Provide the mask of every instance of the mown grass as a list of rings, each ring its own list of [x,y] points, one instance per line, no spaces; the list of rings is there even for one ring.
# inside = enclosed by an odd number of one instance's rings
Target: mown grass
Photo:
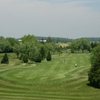
[[[60,56],[58,55],[53,56],[53,60],[51,62],[43,61],[42,63],[38,64],[35,63],[31,64],[24,64],[20,62],[22,61],[17,60],[14,54],[9,54],[10,58],[10,64],[8,65],[1,65],[0,63],[0,100],[99,100],[100,98],[100,90],[95,88],[93,88],[87,85],[88,81],[88,71],[91,65],[90,64],[90,54],[61,54]],[[75,67],[75,64],[77,64],[77,67]],[[0,58],[1,60],[1,55]]]

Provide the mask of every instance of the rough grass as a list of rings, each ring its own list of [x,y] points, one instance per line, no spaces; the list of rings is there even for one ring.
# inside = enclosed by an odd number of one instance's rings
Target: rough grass
[[[18,60],[17,60],[14,55],[10,54],[10,64],[8,65],[1,65],[0,63],[0,100],[100,100],[100,90],[90,87],[87,85],[88,81],[87,82],[88,76],[87,78],[88,71],[91,65],[90,64],[90,55],[88,54],[63,54],[59,56],[57,55],[54,56],[52,61],[50,62],[44,61],[40,64],[23,64]],[[79,66],[75,67],[75,65],[76,64]],[[0,58],[1,60],[1,56],[0,54]]]

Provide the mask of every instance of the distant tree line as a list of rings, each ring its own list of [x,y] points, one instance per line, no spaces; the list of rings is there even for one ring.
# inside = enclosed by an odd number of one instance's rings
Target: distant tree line
[[[72,41],[70,46],[72,54],[73,53],[78,52],[83,52],[81,53],[87,52],[91,52],[93,48],[95,48],[98,44],[99,46],[100,42],[92,42],[85,38],[79,38],[81,39],[77,39]]]
[[[52,41],[51,38],[48,38],[47,42],[46,43],[42,42],[39,42],[35,36],[31,35],[26,35],[20,39],[20,41],[17,40],[13,38],[8,38],[0,37],[0,53],[5,53],[2,59],[1,63],[5,63],[5,64],[9,63],[9,59],[7,53],[16,53],[18,59],[22,60],[24,63],[33,62],[33,61],[36,62],[40,62],[45,59],[48,61],[51,61],[52,59],[52,55],[51,57],[52,53],[56,52],[55,51],[55,45]],[[7,60],[8,58],[8,62]]]
[[[48,61],[52,59],[51,55],[56,53],[60,55],[62,53],[67,51],[68,50],[72,53],[80,52],[82,53],[87,52],[91,52],[93,48],[95,48],[98,44],[99,46],[100,42],[94,42],[94,41],[92,42],[90,41],[86,38],[82,38],[73,40],[69,42],[64,43],[68,45],[67,46],[63,46],[63,43],[60,42],[59,43],[56,41],[56,42],[52,39],[58,40],[57,39],[61,39],[60,41],[64,39],[62,38],[56,38],[56,39],[54,38],[48,37],[44,43],[43,39],[44,40],[42,37],[40,42],[35,36],[31,35],[26,35],[21,38],[20,37],[20,42],[18,39],[12,38],[8,38],[0,37],[0,53],[16,53],[18,59],[19,59],[26,63],[29,62],[33,61],[37,62],[41,62],[42,60],[47,59]],[[60,43],[61,43],[60,45],[58,44]]]
[[[75,39],[73,40],[70,39],[70,41],[67,40],[69,39],[61,38],[45,37],[39,37],[37,38],[33,36],[28,37],[30,36],[25,36],[20,39],[23,40],[19,42],[17,39],[13,38],[8,38],[0,37],[0,53],[6,53],[15,52],[16,48],[16,47],[23,46],[30,46],[28,45],[29,43],[32,47],[32,44],[36,46],[36,44],[40,45],[38,39],[40,40],[41,38],[41,43],[43,47],[44,45],[44,48],[48,48],[50,50],[54,52],[52,53],[56,52],[60,52],[59,53],[63,51],[63,50],[67,51],[65,50],[70,49],[72,53],[77,52],[84,52],[86,51],[91,52],[91,50],[97,46],[99,43],[100,45],[100,40],[99,42],[95,41],[97,42],[93,41],[90,41],[90,39],[86,38]],[[59,43],[63,43],[62,42],[67,44],[69,43],[69,46],[65,47],[60,46],[62,45],[58,45]],[[17,56],[19,52],[18,51],[20,50],[16,51],[17,54]],[[35,43],[31,43],[30,39],[31,40],[33,40],[31,41]],[[46,40],[45,42],[42,40]]]

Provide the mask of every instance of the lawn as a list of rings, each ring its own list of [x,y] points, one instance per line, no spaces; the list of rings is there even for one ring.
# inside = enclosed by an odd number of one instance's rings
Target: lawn
[[[10,58],[10,64],[6,65],[1,65],[0,63],[0,100],[100,100],[100,89],[98,89],[88,86],[88,72],[91,65],[90,62],[90,54],[68,54],[54,55],[52,60],[51,62],[43,61],[39,64],[34,63],[32,64],[24,64],[20,62],[22,61],[17,60],[14,54],[9,54]],[[75,64],[77,64],[77,67],[75,67]],[[0,54],[0,58],[1,60],[1,56]]]

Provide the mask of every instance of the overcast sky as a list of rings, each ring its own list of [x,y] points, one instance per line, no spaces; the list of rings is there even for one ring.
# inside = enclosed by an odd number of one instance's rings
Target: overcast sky
[[[53,36],[70,38],[87,37],[100,37],[100,0],[0,0],[0,36],[4,36],[20,37],[24,35],[25,34],[33,34],[37,36]]]

